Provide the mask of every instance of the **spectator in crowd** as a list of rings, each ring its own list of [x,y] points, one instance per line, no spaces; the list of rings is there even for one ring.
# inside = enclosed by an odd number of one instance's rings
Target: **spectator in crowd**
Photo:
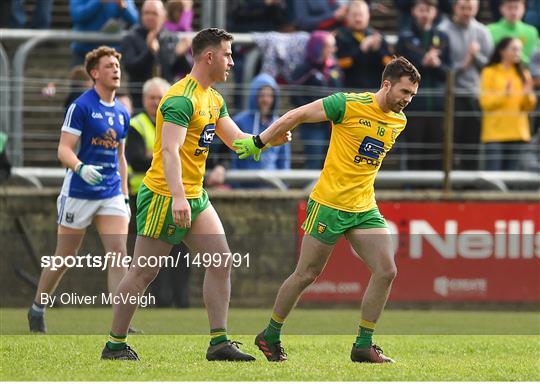
[[[481,112],[478,101],[481,69],[486,65],[493,50],[493,44],[487,27],[475,19],[479,6],[479,0],[455,0],[453,7],[453,14],[452,19],[447,19],[442,21],[439,28],[448,35],[455,79],[456,94],[454,104],[455,111],[454,130],[454,163],[457,169],[474,170],[478,168],[478,154],[481,120]]]
[[[136,196],[145,174],[151,164],[155,139],[155,124],[157,111],[160,101],[170,86],[168,82],[161,78],[155,77],[146,81],[142,87],[143,103],[144,110],[133,117],[130,121],[130,128],[126,141],[126,157],[129,167],[129,193]],[[150,290],[156,298],[156,306],[161,307],[168,307],[172,306],[183,307],[189,306],[188,273],[185,263],[181,263],[176,268],[172,266],[161,269],[160,273],[151,285]],[[187,252],[185,246],[174,247],[171,253],[175,258],[178,253],[183,254]],[[129,200],[135,201],[135,198]]]
[[[319,30],[332,30],[342,25],[346,15],[347,7],[346,3],[333,0],[312,0],[308,1],[302,0],[291,0],[292,11],[294,15],[294,23],[297,29],[309,32]]]
[[[165,30],[172,32],[187,32],[192,31],[193,9],[192,11],[193,4],[193,0],[168,0],[166,4],[166,10],[167,18],[163,26]]]
[[[238,126],[242,131],[256,136],[263,131],[273,122],[278,119],[279,88],[275,80],[269,74],[260,74],[252,80],[250,87],[248,109],[237,114],[233,119]],[[251,159],[240,160],[237,156],[233,156],[232,165],[232,169],[254,169],[277,170],[290,169],[290,163],[291,149],[289,144],[276,147],[272,147],[266,150],[260,161],[256,161]],[[255,184],[246,184],[245,187],[253,187]]]
[[[337,52],[338,64],[343,71],[345,77],[344,81],[344,85],[349,88],[378,89],[380,86],[380,76],[385,66],[391,59],[390,51],[383,35],[379,32],[369,26],[370,18],[369,5],[363,0],[352,0],[348,6],[346,17],[346,26],[338,29],[336,35]]]
[[[96,32],[118,32],[138,22],[138,12],[133,0],[70,0],[70,13],[73,24],[73,31]],[[72,47],[74,55],[73,65],[83,64],[86,53],[96,48],[100,42],[93,43],[73,42]]]
[[[93,82],[83,65],[77,65],[71,69],[69,77],[70,83],[70,91],[65,101],[64,106],[65,110],[83,93],[87,90],[93,87]]]
[[[49,29],[51,24],[52,16],[53,0],[40,0],[35,2],[34,7],[31,24],[30,27],[34,29]],[[10,26],[13,28],[26,28],[26,23],[25,0],[11,0],[10,5],[11,21]]]
[[[514,170],[518,168],[520,163],[520,156],[526,148],[526,144],[531,138],[528,115],[535,107],[536,99],[533,88],[533,82],[530,72],[525,68],[521,59],[522,55],[523,45],[520,39],[511,37],[504,37],[496,46],[487,66],[481,72],[481,84],[480,103],[484,113],[482,124],[481,140],[486,149],[485,166],[486,170]]]
[[[540,93],[540,41],[536,48],[531,57],[531,60],[529,64],[529,68],[533,81],[534,89],[536,94]],[[540,103],[537,103],[536,114],[535,118],[533,120],[533,132],[536,136],[540,136]]]
[[[411,12],[416,0],[394,0],[394,4],[398,11],[398,30],[401,31],[411,27],[413,20]],[[438,9],[437,16],[434,22],[435,26],[445,18],[451,14],[452,10],[452,0],[441,0],[439,1],[435,1],[437,9]]]
[[[189,39],[179,40],[176,35],[163,29],[163,24],[165,20],[165,9],[161,0],[144,0],[141,11],[141,24],[136,24],[125,37],[122,42],[123,63],[130,78],[130,91],[135,111],[139,112],[142,106],[141,89],[140,84],[155,76],[161,77],[171,83],[177,80],[178,72],[187,73],[191,68],[191,64],[186,54],[191,45]]]
[[[404,140],[407,144],[407,163],[409,169],[440,170],[442,165],[443,111],[444,110],[443,93],[445,87],[446,77],[451,64],[448,36],[434,25],[437,13],[437,0],[416,0],[412,10],[413,23],[411,27],[401,32],[396,47],[397,54],[404,56],[419,70],[422,77],[422,86],[425,91],[413,99],[408,108],[412,112],[408,116],[408,128],[404,133]]]
[[[243,33],[254,32],[277,31],[283,32],[288,31],[292,28],[288,15],[290,10],[287,7],[286,0],[232,0],[229,6],[230,12],[228,22],[231,31]]]
[[[522,59],[524,63],[528,65],[532,53],[538,43],[539,37],[538,30],[533,26],[522,21],[525,11],[525,0],[503,0],[500,6],[500,10],[502,17],[499,21],[488,25],[488,27],[495,45],[505,37],[515,37],[520,39],[523,43],[523,48]]]
[[[307,44],[304,62],[295,69],[292,74],[292,85],[304,87],[291,98],[293,105],[297,107],[316,100],[332,92],[326,91],[323,87],[342,87],[343,75],[336,63],[335,56],[336,45],[334,36],[330,32],[324,31],[316,31],[311,34]],[[308,169],[322,169],[330,135],[330,126],[328,122],[305,124],[300,127],[300,132],[304,145],[304,152],[306,159],[304,166]]]
[[[142,88],[143,102],[143,111],[135,115],[130,121],[131,128],[128,133],[126,141],[126,156],[129,166],[129,187],[131,195],[136,195],[146,172],[151,165],[155,136],[155,122],[157,109],[161,99],[171,85],[167,81],[161,78],[156,77],[150,79],[145,82]]]

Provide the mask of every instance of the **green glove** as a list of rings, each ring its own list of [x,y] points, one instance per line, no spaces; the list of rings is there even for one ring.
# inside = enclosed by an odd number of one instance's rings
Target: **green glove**
[[[261,148],[257,147],[255,142],[254,137],[249,137],[242,139],[238,139],[233,142],[233,147],[237,148],[235,152],[239,157],[241,159],[245,159],[252,155],[255,161],[259,161],[261,154]]]

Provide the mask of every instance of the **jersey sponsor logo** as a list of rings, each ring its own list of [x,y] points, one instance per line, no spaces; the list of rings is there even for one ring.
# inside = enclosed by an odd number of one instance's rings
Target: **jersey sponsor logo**
[[[382,141],[366,136],[362,142],[358,150],[359,154],[373,159],[379,159],[379,157],[385,153],[384,147],[384,143]]]
[[[199,156],[205,154],[209,152],[209,149],[207,148],[196,148],[194,154],[195,156]]]
[[[215,133],[215,125],[213,124],[209,124],[204,127],[204,128],[201,133],[198,143],[199,147],[205,147],[207,148],[212,143]]]
[[[359,122],[359,124],[363,125],[367,127],[370,127],[371,129],[371,122],[368,120],[364,119],[360,119]]]
[[[92,112],[91,116],[92,116],[93,119],[103,119],[103,115],[99,112]]]
[[[103,135],[102,137],[93,137],[91,140],[91,145],[95,146],[99,146],[103,147],[107,149],[115,149],[117,148],[119,144],[117,140],[117,134],[115,130],[111,128],[109,128]]]
[[[384,147],[384,143],[382,141],[366,136],[360,145],[358,152],[359,154],[355,156],[354,161],[357,164],[361,164],[363,163],[377,167],[381,164],[379,157],[385,153]]]

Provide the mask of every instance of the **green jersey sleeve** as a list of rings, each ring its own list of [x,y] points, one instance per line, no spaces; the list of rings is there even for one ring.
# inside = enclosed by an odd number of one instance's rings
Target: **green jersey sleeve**
[[[341,123],[345,114],[346,106],[346,98],[345,94],[340,92],[341,93],[336,93],[322,99],[325,112],[327,118],[335,123]]]
[[[172,96],[163,102],[160,108],[163,118],[163,122],[168,122],[182,126],[187,128],[191,120],[193,113],[193,105],[190,99],[186,97],[182,96]]]
[[[222,97],[222,105],[220,109],[219,118],[225,117],[229,116],[229,115],[225,100]]]

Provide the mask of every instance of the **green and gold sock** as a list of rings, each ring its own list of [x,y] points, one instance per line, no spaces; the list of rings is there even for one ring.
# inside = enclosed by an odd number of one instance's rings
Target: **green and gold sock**
[[[121,350],[126,348],[127,344],[127,335],[116,335],[112,333],[112,330],[109,335],[109,339],[107,343],[107,346],[109,350]]]
[[[358,332],[358,335],[356,339],[355,346],[358,348],[367,348],[371,347],[372,343],[372,338],[376,323],[365,320],[361,320]]]
[[[228,340],[226,328],[217,328],[215,329],[211,329],[210,332],[211,341],[210,342],[211,345],[216,345],[220,343],[224,342]]]
[[[281,329],[284,323],[284,319],[278,315],[274,311],[268,325],[268,326],[264,332],[264,338],[268,343],[273,344],[280,342]]]

